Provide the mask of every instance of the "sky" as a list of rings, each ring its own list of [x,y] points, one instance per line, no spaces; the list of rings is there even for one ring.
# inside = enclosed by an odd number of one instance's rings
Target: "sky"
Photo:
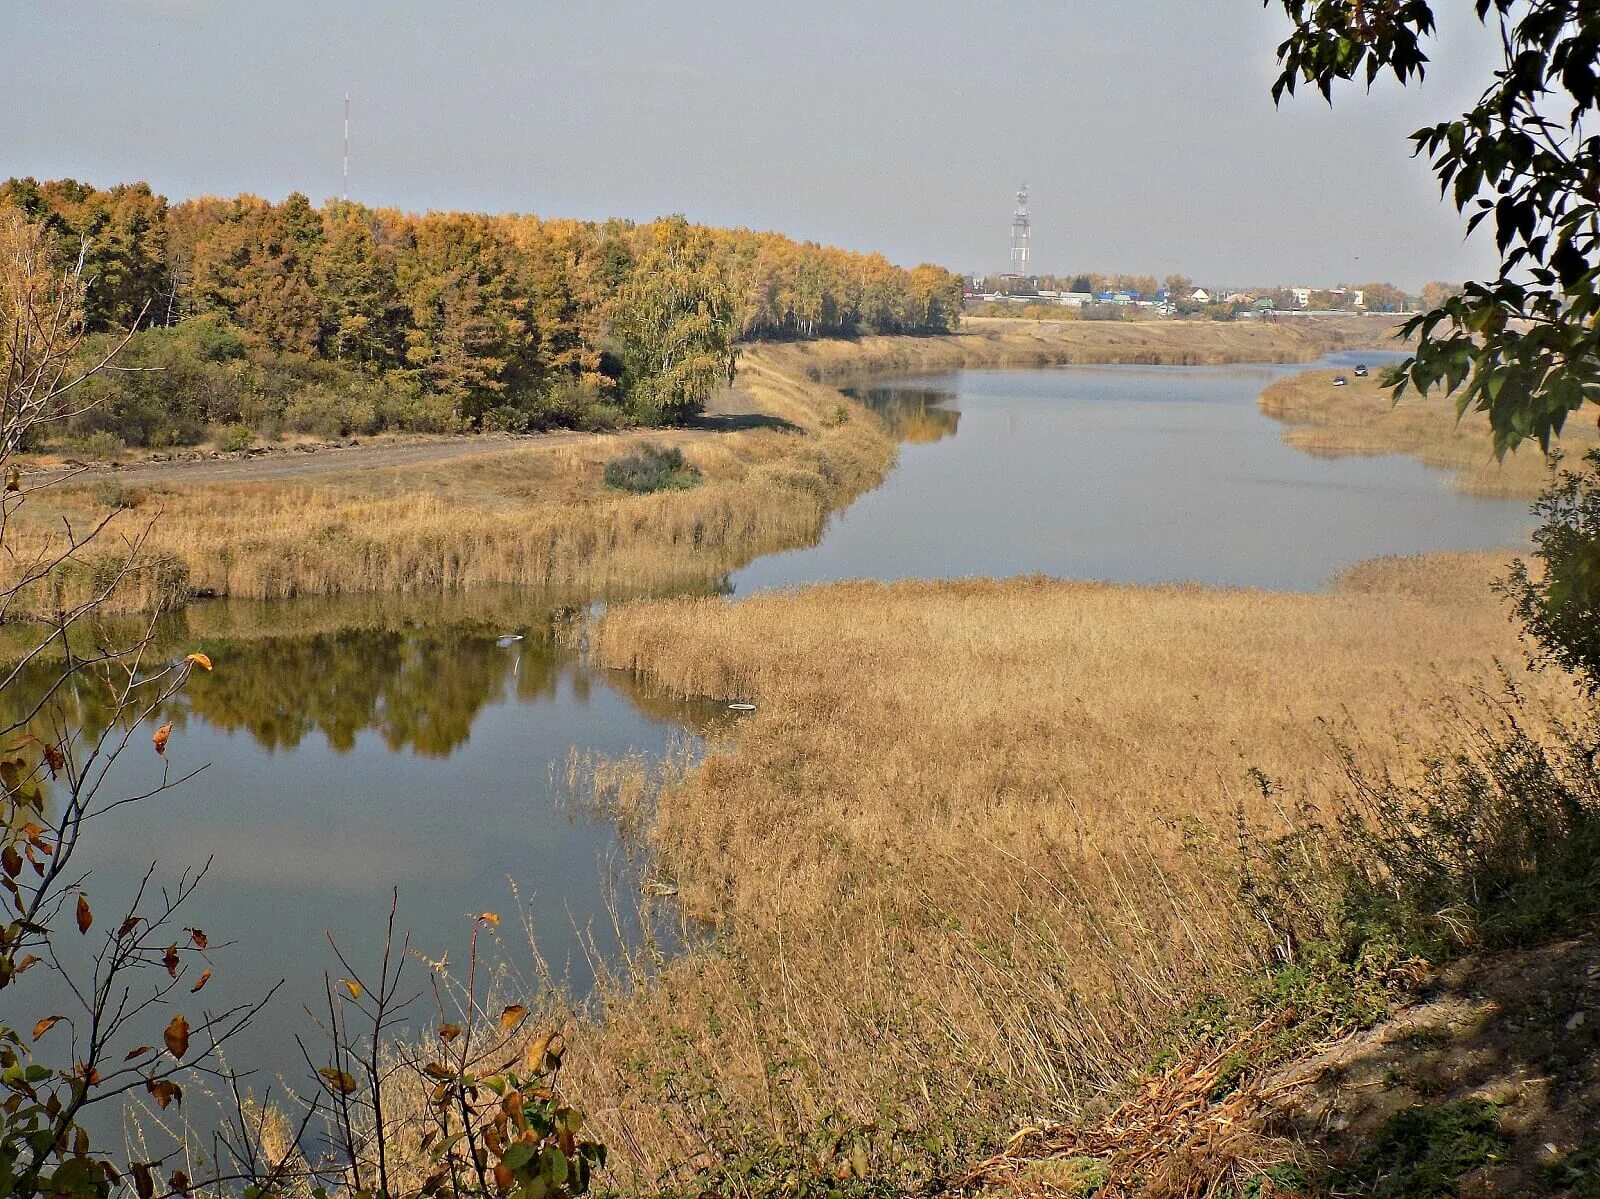
[[[1331,108],[1313,93],[1274,107],[1268,92],[1287,18],[1250,0],[848,0],[313,0],[0,0],[0,36],[9,68],[0,78],[0,175],[71,176],[103,186],[142,178],[167,196],[304,191],[316,201],[341,193],[341,110],[349,92],[353,119],[350,195],[370,205],[644,219],[675,211],[708,223],[754,227],[966,272],[1006,270],[1015,190],[1030,186],[1035,270],[1182,274],[1216,285],[1454,281],[1491,272],[1495,259],[1486,233],[1464,242],[1461,218],[1441,202],[1425,162],[1410,157],[1409,132],[1462,111],[1489,79],[1492,45],[1468,19],[1445,25],[1424,85],[1345,89]]]

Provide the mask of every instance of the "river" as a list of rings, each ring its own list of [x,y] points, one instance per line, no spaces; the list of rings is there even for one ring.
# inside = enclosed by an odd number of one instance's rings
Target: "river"
[[[167,874],[209,860],[211,869],[188,921],[206,926],[216,964],[213,1001],[259,996],[281,977],[287,985],[233,1052],[233,1063],[299,1072],[291,1047],[327,969],[339,973],[323,930],[360,961],[376,958],[392,889],[400,888],[399,922],[422,953],[461,955],[471,914],[499,912],[508,959],[528,981],[536,976],[520,925],[525,913],[555,974],[580,992],[591,984],[586,939],[605,954],[639,935],[633,904],[639,885],[616,827],[566,800],[563,767],[570,753],[654,755],[736,718],[721,705],[672,703],[613,672],[597,671],[551,636],[551,615],[573,599],[511,593],[454,602],[397,599],[206,605],[174,617],[158,640],[167,656],[204,648],[216,663],[173,708],[172,769],[206,768],[185,787],[105,816],[84,843],[90,891],[107,907],[157,859]],[[1531,526],[1524,503],[1471,498],[1449,490],[1441,473],[1402,458],[1312,458],[1287,447],[1255,399],[1270,380],[1301,367],[1091,368],[966,372],[880,382],[858,392],[902,438],[900,464],[884,485],[835,516],[818,546],[758,560],[730,580],[735,593],[830,579],[1032,573],[1137,582],[1184,581],[1294,589],[1321,588],[1344,566],[1374,555],[1520,544]],[[148,784],[160,765],[140,736],[120,781]]]

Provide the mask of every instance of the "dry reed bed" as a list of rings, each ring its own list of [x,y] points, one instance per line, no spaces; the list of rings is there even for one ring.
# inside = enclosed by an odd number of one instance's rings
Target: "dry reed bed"
[[[150,527],[141,570],[115,597],[120,610],[142,610],[194,594],[263,599],[511,585],[610,591],[710,581],[758,555],[815,542],[829,512],[879,483],[894,459],[893,445],[877,421],[833,390],[815,384],[756,378],[747,390],[753,401],[787,422],[789,427],[651,435],[653,443],[678,443],[706,480],[691,491],[629,497],[604,488],[605,461],[632,451],[641,438],[620,434],[575,444],[531,447],[408,471],[373,469],[313,487],[260,483],[155,486],[141,491],[130,481],[113,500],[134,505],[115,524],[130,532]],[[108,502],[103,483],[43,493],[30,507],[15,548],[22,555],[55,536],[63,515],[81,526]],[[63,572],[60,595],[71,600],[94,584],[92,568]],[[56,598],[40,595],[35,606],[50,609]]]
[[[1534,499],[1550,482],[1549,464],[1536,444],[1525,445],[1502,460],[1495,460],[1486,414],[1473,412],[1458,419],[1453,400],[1440,394],[1423,399],[1411,394],[1396,405],[1376,377],[1351,378],[1346,387],[1333,388],[1334,371],[1310,371],[1275,382],[1264,391],[1259,402],[1263,412],[1292,426],[1284,432],[1284,441],[1308,453],[1332,455],[1405,453],[1430,465],[1455,471],[1453,485],[1462,492],[1490,496]],[[1575,421],[1562,433],[1562,451],[1575,458],[1600,444],[1600,438],[1589,424]]]
[[[1333,594],[1296,595],[1187,587],[1139,588],[1042,580],[833,585],[780,594],[612,605],[589,633],[594,655],[682,694],[754,700],[760,710],[660,797],[650,835],[657,868],[676,883],[681,903],[719,932],[719,952],[694,954],[662,971],[657,986],[614,998],[601,1024],[575,1035],[571,1080],[624,1159],[652,1179],[673,1164],[741,1150],[762,1138],[811,1144],[835,1120],[870,1132],[874,1167],[914,1178],[967,1161],[1018,1122],[1071,1117],[1143,1064],[1188,997],[1229,989],[1263,958],[1262,934],[1237,896],[1232,854],[1238,818],[1277,828],[1284,818],[1247,777],[1256,765],[1301,796],[1334,796],[1337,770],[1323,716],[1375,758],[1413,760],[1433,736],[1440,702],[1476,682],[1493,685],[1496,655],[1517,659],[1515,633],[1485,587],[1500,563],[1476,556],[1374,564]]]
[[[867,337],[854,341],[826,340],[765,345],[759,350],[762,362],[791,374],[821,381],[842,379],[863,373],[895,373],[981,367],[1031,367],[1066,364],[1113,364],[1191,366],[1259,362],[1307,362],[1335,348],[1393,346],[1393,328],[1384,320],[1364,318],[1311,318],[1282,323],[1185,321],[1045,321],[990,319],[966,322],[960,333],[927,337]]]

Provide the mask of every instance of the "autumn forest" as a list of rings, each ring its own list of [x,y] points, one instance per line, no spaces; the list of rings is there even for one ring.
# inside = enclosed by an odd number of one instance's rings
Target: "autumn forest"
[[[644,224],[439,212],[417,215],[334,200],[318,208],[298,192],[279,204],[252,196],[169,201],[142,182],[101,189],[74,181],[10,180],[0,186],[0,201],[48,227],[62,257],[84,258],[89,353],[103,353],[133,330],[119,365],[85,384],[93,403],[58,433],[87,453],[289,433],[337,436],[383,432],[532,431],[555,427],[607,428],[682,422],[734,374],[741,341],[950,331],[960,316],[961,283],[941,267],[901,269],[878,254],[859,254],[762,232],[697,226],[676,215]]]

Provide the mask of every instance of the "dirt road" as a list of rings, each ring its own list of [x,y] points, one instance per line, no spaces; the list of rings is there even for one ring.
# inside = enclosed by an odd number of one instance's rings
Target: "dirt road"
[[[41,486],[71,478],[77,483],[107,479],[139,485],[175,483],[291,482],[333,474],[428,465],[455,459],[581,443],[612,435],[565,430],[538,434],[414,435],[341,443],[262,449],[231,454],[193,458],[177,455],[167,461],[153,459],[123,464],[100,463],[41,467],[23,471],[29,486]],[[742,395],[732,394],[718,397],[695,424],[681,428],[627,431],[629,439],[683,442],[776,422],[754,411]]]

